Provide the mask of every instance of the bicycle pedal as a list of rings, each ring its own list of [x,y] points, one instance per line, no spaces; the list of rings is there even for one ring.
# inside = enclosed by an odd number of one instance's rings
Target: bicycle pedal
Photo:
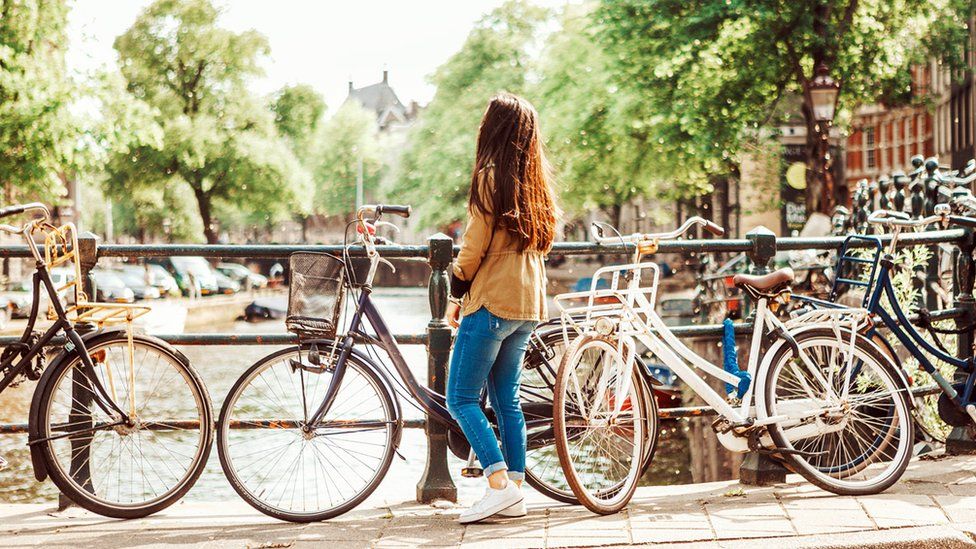
[[[479,467],[464,467],[461,471],[462,477],[469,478],[479,478],[483,476],[483,469]]]

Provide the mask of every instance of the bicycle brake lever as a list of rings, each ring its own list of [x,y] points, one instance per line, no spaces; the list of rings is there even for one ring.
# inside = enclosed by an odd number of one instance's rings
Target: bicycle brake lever
[[[390,268],[392,273],[396,273],[396,269],[394,265],[391,262],[384,258],[380,257],[379,260],[380,263],[384,264]]]
[[[399,233],[400,231],[399,227],[392,223],[384,221],[377,221],[373,224],[377,229],[381,227],[388,227],[393,228],[394,232]]]

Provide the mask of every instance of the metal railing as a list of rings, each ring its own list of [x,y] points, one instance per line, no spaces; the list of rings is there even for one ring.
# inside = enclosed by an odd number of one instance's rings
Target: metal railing
[[[431,315],[425,334],[396,334],[400,344],[426,344],[428,359],[427,384],[433,390],[444,394],[452,336],[451,330],[444,320],[448,297],[449,268],[458,249],[447,235],[437,234],[429,237],[425,245],[377,246],[378,250],[384,257],[410,261],[425,261],[432,270],[427,284]],[[99,244],[94,234],[86,233],[79,237],[79,253],[83,276],[90,281],[90,272],[102,258],[139,258],[173,256],[201,256],[211,258],[266,258],[285,259],[295,251],[341,252],[342,246],[272,245],[201,245],[189,244],[139,245]],[[701,254],[705,253],[746,252],[758,273],[764,273],[778,250],[835,250],[843,243],[844,237],[802,238],[778,238],[765,228],[760,227],[748,233],[745,239],[702,239],[660,242],[659,253]],[[974,316],[973,295],[973,234],[964,228],[911,234],[900,237],[899,246],[926,245],[955,242],[960,248],[955,308],[934,313],[935,318],[955,319],[959,325],[966,325]],[[456,489],[447,466],[447,429],[438,422],[408,421],[407,427],[425,428],[428,440],[428,452],[425,471],[417,486],[417,500],[425,502],[437,498],[456,500]],[[291,334],[190,333],[158,336],[170,343],[180,345],[285,345],[297,343],[297,338]],[[625,255],[635,252],[634,245],[601,245],[585,242],[563,242],[554,245],[552,253],[564,255]],[[785,479],[785,470],[771,470],[766,457],[757,454],[745,460],[739,475],[745,481],[763,483]],[[673,332],[680,337],[699,338],[719,338],[723,330],[720,325],[674,327]],[[664,411],[665,417],[687,417],[706,415],[707,408],[693,407]],[[30,255],[26,246],[0,246],[0,258],[25,258]],[[972,353],[972,334],[965,334],[958,337],[959,353]],[[19,432],[23,424],[0,425],[0,434]],[[748,333],[752,325],[748,321],[737,323],[736,332]],[[0,347],[18,341],[18,337],[0,337]],[[353,247],[349,252],[354,256],[365,255],[362,247]]]

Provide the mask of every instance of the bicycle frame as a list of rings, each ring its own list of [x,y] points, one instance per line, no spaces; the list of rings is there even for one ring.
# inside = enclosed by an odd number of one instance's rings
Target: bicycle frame
[[[799,406],[785,413],[756,420],[753,408],[755,382],[751,384],[738,406],[734,406],[710,386],[697,371],[735,386],[740,381],[738,377],[702,357],[683,344],[658,315],[654,307],[660,268],[653,261],[633,264],[604,267],[594,273],[590,291],[558,295],[555,300],[562,310],[564,333],[568,343],[570,327],[578,333],[594,332],[617,335],[618,355],[625,367],[633,362],[634,356],[632,340],[636,339],[642,343],[724,419],[729,423],[729,428],[718,434],[724,446],[735,451],[749,451],[748,443],[741,436],[753,428],[778,423],[790,428],[809,418],[823,414],[839,395],[828,395],[828,401],[816,406]],[[756,381],[760,364],[760,350],[764,341],[774,334],[788,341],[792,340],[788,330],[799,327],[829,326],[835,329],[844,328],[849,324],[854,328],[867,313],[863,309],[845,310],[834,313],[816,312],[784,324],[770,311],[768,298],[760,298],[757,304],[747,369]],[[833,386],[793,342],[805,367],[826,387]],[[644,271],[651,272],[651,284],[647,287],[640,286]],[[599,279],[610,274],[609,288],[598,288]],[[628,390],[629,376],[623,375],[621,381],[620,394]],[[626,272],[629,279],[626,288],[620,287],[621,272]],[[585,298],[585,306],[571,306],[565,302]],[[849,329],[852,347],[856,329]],[[650,372],[642,370],[640,375],[649,376]],[[791,435],[802,438],[802,431]],[[847,393],[848,383],[844,385],[843,393]],[[805,432],[805,426],[797,429]]]
[[[896,297],[890,274],[894,266],[894,260],[891,253],[885,253],[880,262],[873,290],[867,302],[867,309],[879,318],[882,322],[917,360],[924,370],[931,375],[937,384],[956,405],[963,406],[973,401],[973,388],[976,383],[976,372],[971,361],[950,355],[940,350],[922,336],[914,327],[903,310]],[[968,373],[964,393],[961,398],[951,382],[940,373],[930,359],[930,355]],[[882,299],[886,300],[893,313],[888,312],[882,304]]]
[[[383,349],[389,357],[399,378],[403,381],[409,393],[429,416],[444,424],[456,432],[462,432],[446,407],[445,398],[420,383],[411,371],[384,319],[371,298],[372,287],[363,286],[347,331],[340,344],[333,340],[316,341],[330,345],[338,345],[337,350],[339,354],[334,367],[334,373],[322,401],[308,420],[309,428],[322,427],[322,421],[333,403],[344,376],[350,354],[358,337]],[[374,330],[375,336],[368,335],[363,328],[363,316]]]
[[[63,331],[67,340],[66,349],[70,346],[77,350],[82,360],[86,378],[92,383],[94,389],[95,403],[108,415],[118,414],[118,425],[128,422],[129,417],[109,396],[107,391],[94,373],[95,368],[83,339],[69,319],[46,265],[32,239],[25,238],[35,258],[35,269],[32,279],[33,298],[27,325],[18,344],[28,346],[40,311],[40,292],[42,284],[48,294],[55,317],[53,324],[42,334],[34,345],[29,346],[26,352],[18,356],[14,355],[0,363],[0,371],[6,372],[0,380],[0,392],[2,392],[30,367],[31,363],[56,336],[59,332]],[[49,439],[31,440],[32,445]],[[73,431],[72,436],[82,431]]]
[[[912,324],[898,301],[891,278],[891,272],[894,267],[893,244],[887,251],[878,237],[865,235],[850,235],[846,239],[839,255],[836,269],[838,278],[830,296],[831,300],[837,298],[837,283],[866,288],[862,303],[869,313],[876,316],[881,322],[912,355],[952,402],[963,409],[976,398],[976,369],[971,361],[947,354],[925,339]],[[959,395],[952,383],[938,371],[930,357],[949,364],[968,373],[963,394]],[[843,278],[845,262],[872,264],[866,280]],[[867,241],[875,252],[875,259],[868,259],[847,255],[851,241]],[[803,300],[816,306],[840,309],[845,307],[834,302],[804,297]],[[880,335],[876,326],[871,325],[865,332],[866,336]],[[880,338],[894,357],[894,350],[886,338]],[[885,300],[891,310],[890,314],[884,307]],[[892,242],[898,241],[896,234]]]

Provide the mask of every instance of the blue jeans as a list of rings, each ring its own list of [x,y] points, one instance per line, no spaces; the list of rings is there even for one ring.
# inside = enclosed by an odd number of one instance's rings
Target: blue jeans
[[[510,320],[497,317],[483,307],[477,311],[462,318],[454,344],[447,386],[447,407],[460,426],[482,466],[485,476],[507,468],[510,479],[520,480],[524,478],[526,454],[526,426],[519,398],[519,389],[523,356],[536,323],[532,321]],[[501,449],[480,402],[482,388],[486,385],[489,399],[496,416],[501,442]]]

